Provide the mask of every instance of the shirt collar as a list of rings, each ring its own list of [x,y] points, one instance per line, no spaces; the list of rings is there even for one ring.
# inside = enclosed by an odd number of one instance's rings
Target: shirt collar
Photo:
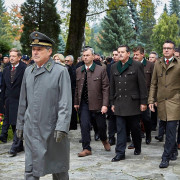
[[[167,60],[171,61],[173,60],[173,55],[172,57]],[[168,58],[165,58],[165,62],[167,59]]]

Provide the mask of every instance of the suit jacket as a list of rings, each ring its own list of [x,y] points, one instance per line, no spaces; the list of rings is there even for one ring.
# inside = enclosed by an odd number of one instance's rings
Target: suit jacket
[[[151,104],[157,101],[158,105],[157,107],[158,111],[158,117],[162,120],[166,121],[176,120],[180,120],[180,60],[175,57],[174,57],[173,61],[170,63],[168,67],[166,65],[164,61],[164,57],[156,61],[155,64],[152,78],[149,96],[148,103]]]
[[[9,117],[9,123],[13,125],[16,125],[17,114],[19,102],[20,93],[21,85],[25,69],[26,69],[26,64],[21,61],[20,60],[19,64],[16,69],[16,72],[13,83],[11,85],[11,66],[7,66],[3,71],[2,86],[2,96],[3,106],[4,104],[6,109],[7,108],[8,109],[7,113],[8,111],[7,117]]]
[[[94,62],[90,69],[87,73],[87,80],[88,92],[88,96],[89,110],[101,111],[102,106],[107,106],[108,108],[109,102],[109,83],[107,73],[105,69],[102,66],[96,65]],[[76,85],[75,96],[75,100],[74,104],[76,105],[80,105],[81,101],[81,97],[83,88],[85,73],[85,65],[83,65],[76,70]]]
[[[113,114],[120,116],[131,116],[141,114],[140,107],[141,104],[147,104],[147,90],[144,73],[143,66],[140,62],[135,61],[129,58],[129,59],[122,68],[121,66],[121,62],[120,61],[113,64],[111,68],[110,85],[110,99],[111,105],[115,105],[115,113]]]
[[[149,92],[151,83],[151,80],[153,72],[154,67],[154,63],[151,62],[146,60],[147,59],[144,59],[142,64],[144,65],[144,71],[146,82],[148,92]]]

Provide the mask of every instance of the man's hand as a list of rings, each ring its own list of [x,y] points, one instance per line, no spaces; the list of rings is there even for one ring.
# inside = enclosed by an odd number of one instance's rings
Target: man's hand
[[[153,112],[155,112],[154,105],[155,104],[149,104],[149,109]]]
[[[115,111],[115,106],[113,105],[112,104],[111,109],[114,113]]]
[[[76,110],[77,112],[79,108],[79,105],[74,105],[74,107]]]
[[[23,137],[23,130],[18,130],[17,128],[16,133],[17,137],[20,139],[24,138]]]
[[[61,142],[63,138],[67,136],[67,134],[66,133],[61,131],[55,130],[54,133],[54,137],[56,140],[56,142]]]
[[[141,104],[140,106],[140,110],[143,111],[145,111],[147,109],[147,105]]]
[[[102,106],[101,111],[102,114],[105,114],[107,112],[108,108],[106,106]]]

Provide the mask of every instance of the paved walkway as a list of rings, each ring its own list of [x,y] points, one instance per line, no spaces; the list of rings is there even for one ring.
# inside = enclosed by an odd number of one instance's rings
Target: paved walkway
[[[111,162],[111,160],[115,155],[114,146],[112,146],[112,150],[109,152],[104,151],[103,146],[100,141],[94,141],[92,132],[92,140],[91,144],[92,148],[92,156],[89,156],[82,158],[77,157],[77,153],[81,151],[81,144],[78,142],[80,138],[80,129],[70,132],[69,137],[71,143],[70,164],[70,169],[69,173],[70,177],[70,180],[151,180],[180,180],[180,157],[175,161],[171,161],[169,167],[165,169],[159,169],[159,164],[161,160],[161,156],[163,151],[163,142],[157,142],[153,137],[158,133],[153,131],[152,142],[149,146],[144,143],[145,139],[142,140],[142,151],[141,155],[137,156],[133,155],[133,150],[126,149],[126,159],[122,161],[118,162]],[[9,157],[8,153],[7,153],[12,143],[8,143],[6,144],[0,144],[0,180],[23,180],[24,168],[24,153],[20,153],[15,157]],[[39,179],[46,180],[51,180],[51,174],[46,176]]]

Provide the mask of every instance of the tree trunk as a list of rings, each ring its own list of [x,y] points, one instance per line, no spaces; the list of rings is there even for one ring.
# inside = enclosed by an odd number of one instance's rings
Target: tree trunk
[[[69,32],[65,51],[65,55],[73,55],[75,60],[75,62],[80,55],[80,54],[82,47],[83,39],[85,28],[86,17],[88,5],[88,0],[71,0],[71,14],[69,28]]]

